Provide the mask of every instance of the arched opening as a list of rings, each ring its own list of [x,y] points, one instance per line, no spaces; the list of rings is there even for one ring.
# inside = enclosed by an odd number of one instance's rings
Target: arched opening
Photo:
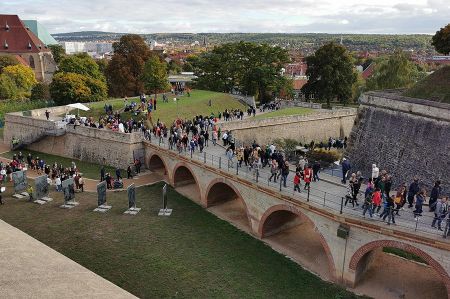
[[[370,242],[357,250],[350,261],[350,269],[355,271],[354,289],[370,296],[378,298],[448,298],[448,292],[450,285],[450,279],[443,268],[433,258],[423,251],[411,245],[395,241],[387,240]]]
[[[34,57],[30,55],[29,58],[29,64],[32,69],[36,68],[35,67],[35,64]]]
[[[153,172],[157,172],[165,174],[167,174],[167,170],[165,165],[162,159],[157,155],[154,155],[150,157],[148,164],[148,168]]]
[[[152,173],[158,177],[167,181],[168,182],[170,181],[169,177],[168,170],[165,163],[164,162],[161,157],[155,154],[156,155],[152,155],[148,161],[148,163],[147,167]]]
[[[266,211],[261,220],[259,230],[262,239],[276,250],[292,258],[304,267],[317,274],[324,279],[333,281],[335,278],[335,269],[333,259],[329,249],[322,235],[316,229],[312,221],[299,211],[291,207],[281,205],[273,207]]]
[[[215,180],[209,184],[206,194],[206,205],[210,211],[221,218],[226,220],[232,223],[242,230],[249,232],[251,228],[247,211],[246,205],[238,191],[232,185],[219,180]]]
[[[200,189],[198,184],[192,172],[188,167],[182,165],[177,167],[176,166],[173,176],[173,185],[176,191],[185,196],[193,200],[198,203],[202,202],[201,199]]]

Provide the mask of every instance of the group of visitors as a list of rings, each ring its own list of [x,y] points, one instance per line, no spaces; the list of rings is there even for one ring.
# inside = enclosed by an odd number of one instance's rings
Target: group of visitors
[[[367,212],[370,217],[377,216],[388,224],[395,224],[395,218],[400,216],[400,211],[405,210],[405,206],[411,210],[415,220],[418,221],[423,214],[423,208],[426,201],[427,190],[421,187],[419,180],[416,176],[408,186],[405,182],[401,184],[393,191],[393,177],[385,170],[381,170],[373,163],[371,177],[367,179],[362,207],[363,211],[362,214],[364,218]],[[432,223],[432,227],[442,231],[442,222],[448,216],[450,220],[448,197],[442,195],[441,181],[436,181],[431,191],[428,204],[429,211],[434,213],[434,218]],[[359,206],[358,199],[361,187],[365,180],[362,176],[360,171],[351,174],[347,188],[348,192],[345,198],[345,206],[350,203],[354,206]],[[346,160],[342,163],[343,173],[343,183],[346,179],[346,175],[351,168],[350,163]]]

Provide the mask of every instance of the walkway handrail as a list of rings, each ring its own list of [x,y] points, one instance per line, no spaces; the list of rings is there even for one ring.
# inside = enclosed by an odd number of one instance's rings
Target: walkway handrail
[[[294,187],[292,180],[286,181],[286,187],[282,186],[281,176],[277,182],[270,181],[266,172],[260,171],[260,169],[253,169],[246,166],[243,163],[241,168],[238,162],[232,159],[231,162],[226,156],[224,151],[224,156],[217,156],[206,152],[190,151],[188,146],[180,151],[177,149],[175,144],[170,145],[167,138],[152,136],[147,141],[164,149],[175,153],[186,158],[214,167],[231,175],[236,176],[264,188],[268,188],[283,195],[298,201],[304,200],[317,206],[332,211],[337,214],[341,214],[362,217],[362,211],[346,205],[344,205],[345,195],[332,193],[319,188],[311,187],[303,191],[303,185],[301,193],[293,191]],[[397,227],[401,227],[416,232],[421,232],[443,236],[443,232],[430,228],[433,217],[427,215],[423,215],[410,221],[404,218],[398,219],[395,223]],[[386,225],[391,224],[391,218],[388,214]],[[446,223],[447,219],[443,219],[442,227],[446,227]],[[398,211],[404,214],[409,211]],[[381,207],[380,213],[385,208]],[[208,146],[212,146],[210,141]],[[368,212],[366,217],[369,218]]]

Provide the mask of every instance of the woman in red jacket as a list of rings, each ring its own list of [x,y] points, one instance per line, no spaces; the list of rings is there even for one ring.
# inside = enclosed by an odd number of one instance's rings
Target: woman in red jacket
[[[376,208],[376,215],[378,214],[381,208],[382,199],[381,196],[381,192],[380,188],[376,188],[374,193],[373,194],[372,203],[373,201],[373,211],[374,213]]]
[[[304,188],[305,190],[310,188],[310,184],[313,174],[312,170],[310,165],[307,165],[306,169],[304,171],[304,180],[305,184]]]

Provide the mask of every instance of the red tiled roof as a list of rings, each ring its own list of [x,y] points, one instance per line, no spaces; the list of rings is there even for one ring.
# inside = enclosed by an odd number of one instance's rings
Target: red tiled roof
[[[40,39],[33,34],[31,30],[27,29],[26,27],[17,15],[0,15],[0,52],[7,53],[23,53],[30,52],[28,53],[48,52],[50,51]],[[8,46],[6,49],[5,45],[5,41]]]
[[[29,66],[28,62],[20,56],[18,55],[14,55],[14,57],[18,60],[20,64],[27,66]]]
[[[293,82],[293,89],[295,90],[299,90],[306,84],[308,80],[306,79],[294,79]]]
[[[362,76],[364,79],[368,79],[371,75],[372,77],[372,75],[374,71],[374,65],[376,64],[372,63],[362,72]]]

